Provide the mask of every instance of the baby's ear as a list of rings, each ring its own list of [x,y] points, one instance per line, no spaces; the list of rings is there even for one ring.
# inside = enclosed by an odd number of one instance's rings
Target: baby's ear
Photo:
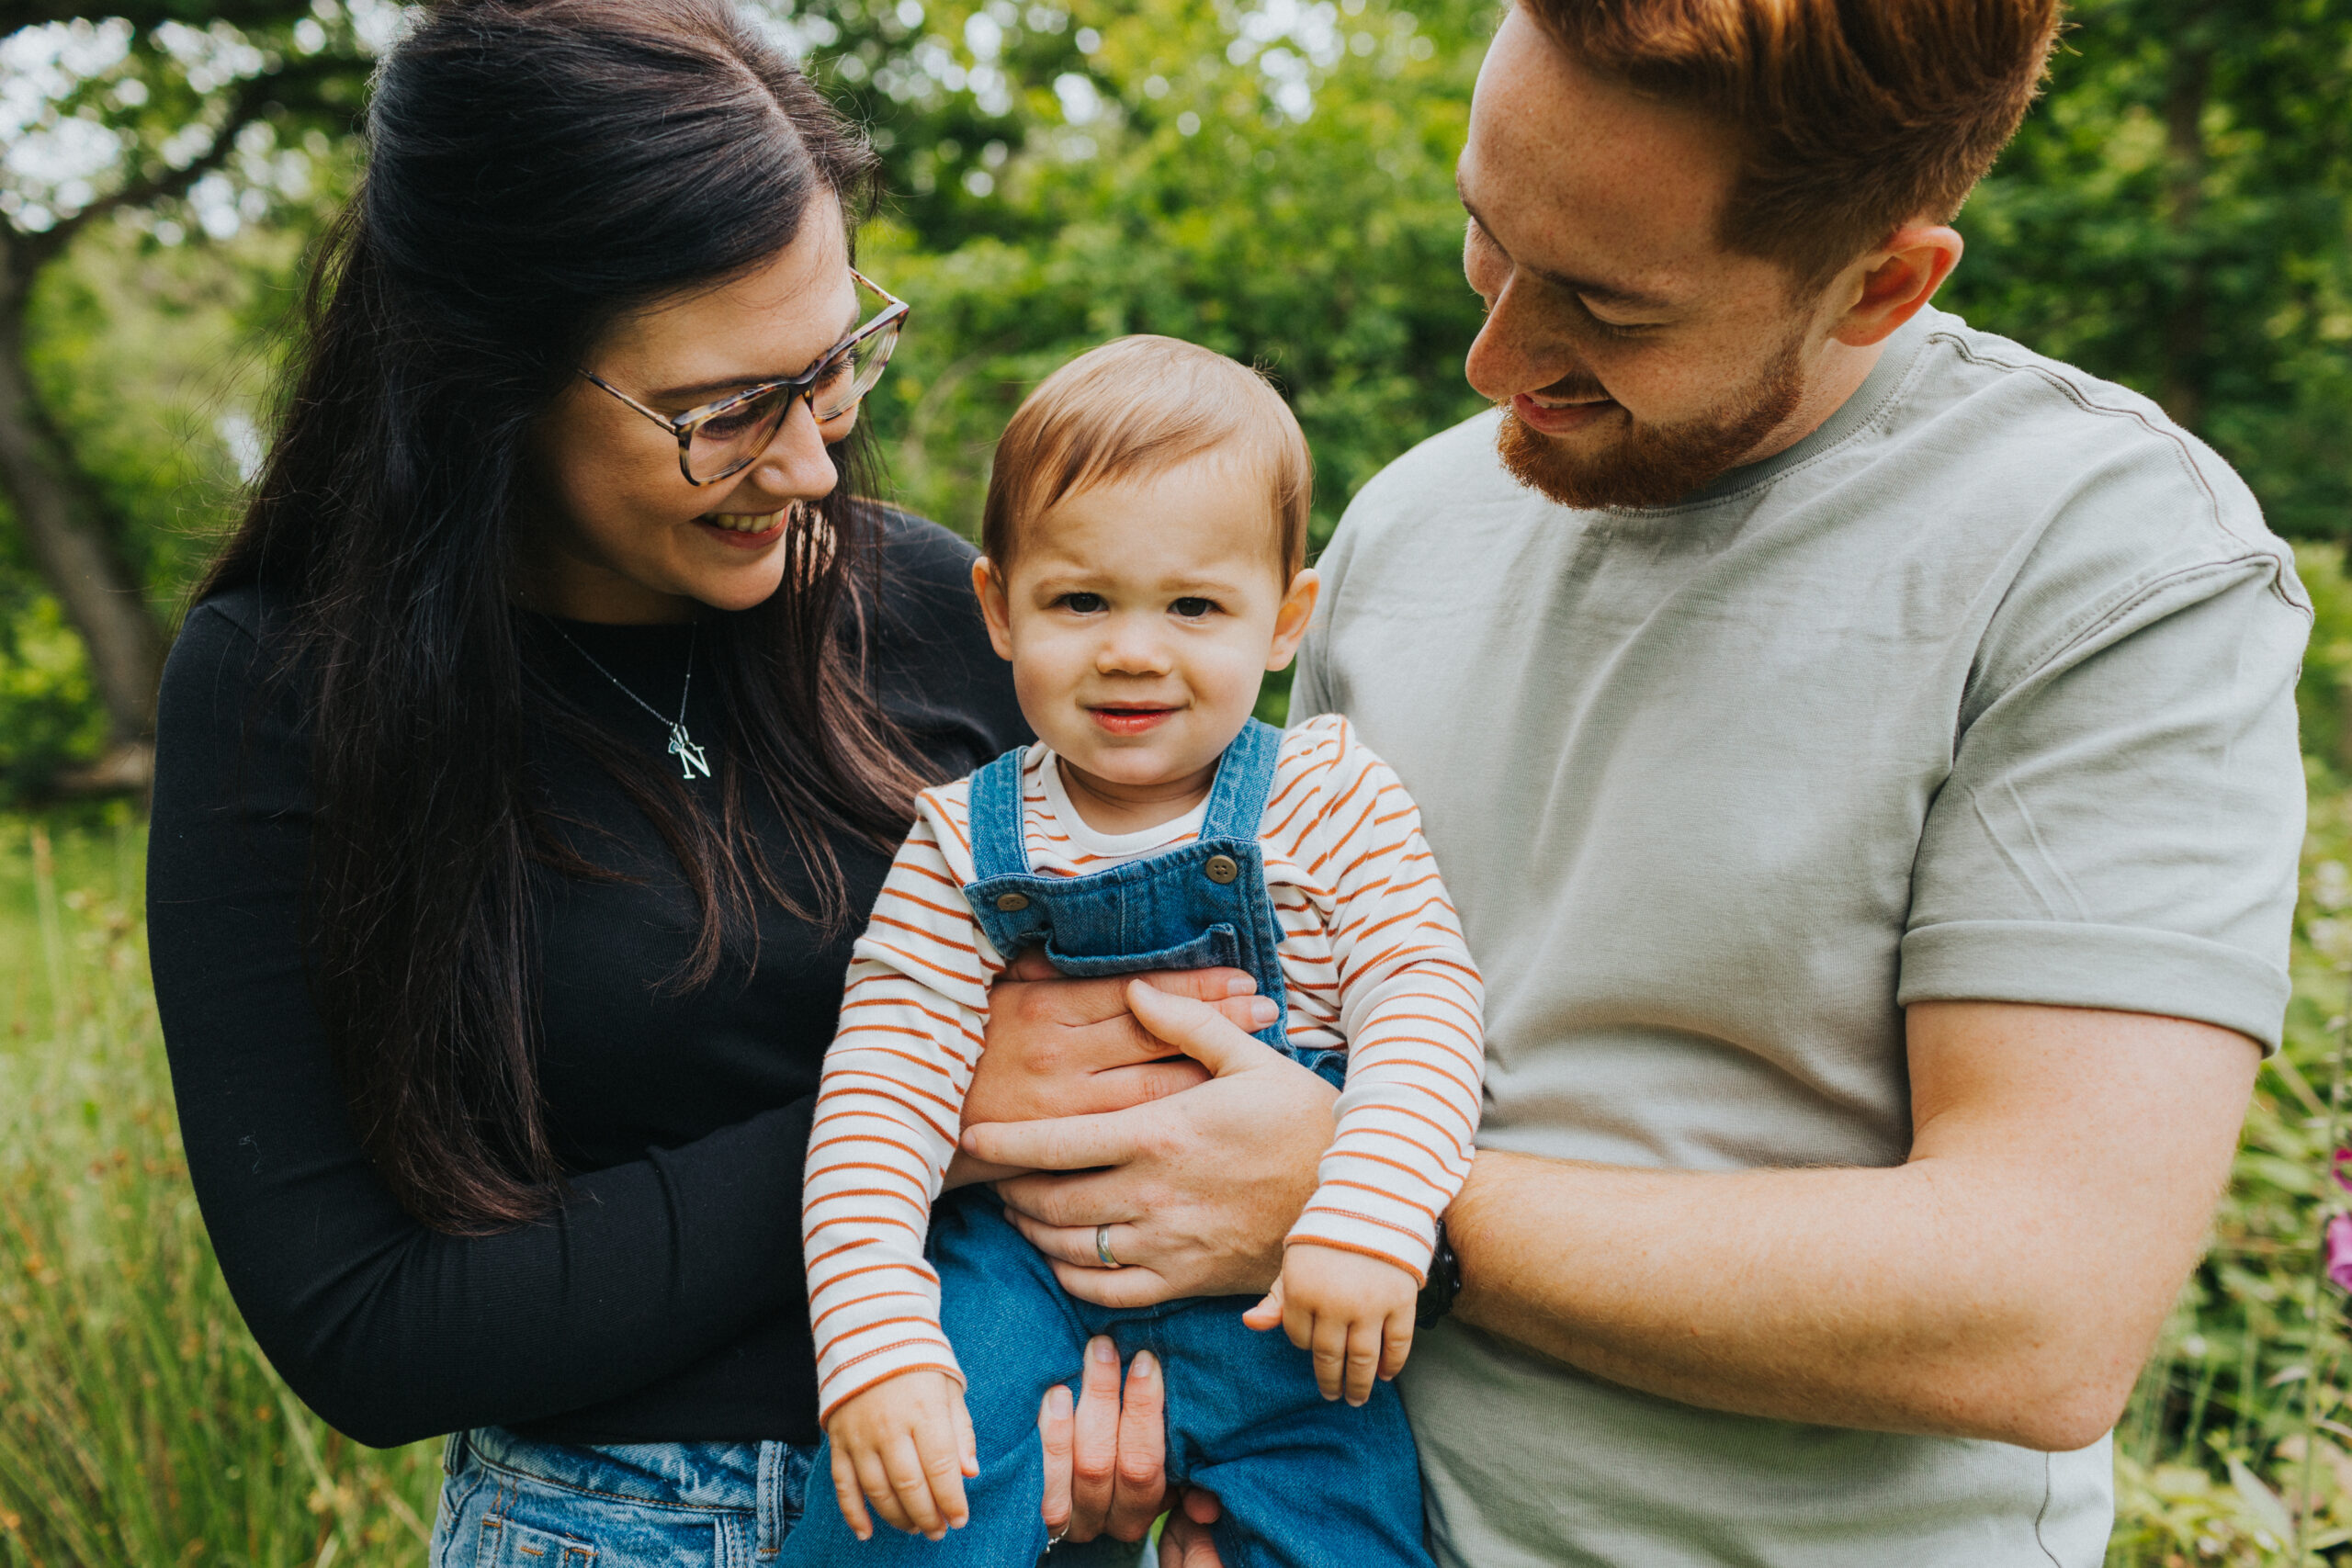
[[[988,556],[975,558],[972,567],[971,580],[993,648],[1000,657],[1008,660],[1013,657],[1010,625],[1009,604],[1003,577]]]
[[[1278,614],[1267,666],[1268,671],[1279,671],[1288,666],[1307,632],[1319,594],[1319,576],[1314,569],[1303,569],[1292,578]]]

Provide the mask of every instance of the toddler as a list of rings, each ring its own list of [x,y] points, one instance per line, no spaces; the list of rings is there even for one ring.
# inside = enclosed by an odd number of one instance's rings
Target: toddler
[[[1390,1379],[1405,1362],[1438,1220],[1466,1176],[1480,1100],[1482,987],[1403,786],[1335,715],[1283,734],[1250,717],[1264,671],[1284,668],[1306,631],[1317,587],[1304,563],[1310,466],[1303,436],[1282,399],[1250,369],[1165,337],[1130,337],[1089,352],[1046,380],[1017,412],[997,449],[974,585],[1038,742],[924,795],[853,962],[838,1033],[826,1060],[807,1168],[803,1224],[824,1425],[840,1512],[811,1506],[786,1543],[787,1562],[1027,1564],[1046,1550],[1035,1412],[1047,1387],[1074,1378],[1091,1334],[1155,1356],[1167,1377],[1168,1470],[1220,1495],[1219,1551],[1228,1564],[1427,1564],[1414,1451]],[[1074,976],[1227,965],[1250,972],[1281,1012],[1259,1038],[1343,1083],[1335,1135],[1269,1295],[1104,1309],[1069,1297],[986,1188],[966,1189],[934,1210],[982,1039],[990,982],[1029,945]],[[1120,1225],[1097,1231],[1099,1262],[1114,1269]],[[872,1529],[867,1508],[933,1542]]]

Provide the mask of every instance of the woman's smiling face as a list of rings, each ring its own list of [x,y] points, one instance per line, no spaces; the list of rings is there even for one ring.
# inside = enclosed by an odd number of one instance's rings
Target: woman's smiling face
[[[534,608],[569,618],[612,624],[690,620],[697,604],[731,612],[757,605],[776,592],[786,567],[786,515],[795,503],[824,498],[838,481],[827,447],[854,428],[855,409],[820,427],[806,401],[797,400],[767,449],[740,472],[711,484],[690,486],[679,469],[675,436],[582,377],[575,378],[542,419],[532,447],[539,484],[526,513],[522,592]],[[849,269],[846,233],[837,201],[820,196],[791,244],[763,265],[726,283],[660,301],[618,319],[594,346],[584,367],[635,400],[664,414],[677,416],[753,383],[787,378],[806,370],[853,329],[860,299]]]

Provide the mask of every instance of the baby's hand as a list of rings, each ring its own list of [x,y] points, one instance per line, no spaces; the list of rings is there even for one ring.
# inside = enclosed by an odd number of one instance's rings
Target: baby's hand
[[[1302,1242],[1288,1247],[1281,1276],[1266,1297],[1243,1316],[1246,1325],[1264,1331],[1281,1325],[1295,1346],[1311,1351],[1317,1385],[1327,1400],[1345,1396],[1349,1404],[1360,1406],[1369,1399],[1374,1378],[1392,1380],[1406,1363],[1413,1337],[1418,1287],[1411,1274],[1397,1265],[1365,1254]]]
[[[958,1383],[942,1371],[921,1368],[896,1375],[847,1399],[835,1408],[825,1427],[831,1443],[832,1479],[844,1519],[861,1541],[874,1534],[865,1501],[892,1527],[937,1540],[969,1519],[962,1478],[978,1473],[974,1431]]]

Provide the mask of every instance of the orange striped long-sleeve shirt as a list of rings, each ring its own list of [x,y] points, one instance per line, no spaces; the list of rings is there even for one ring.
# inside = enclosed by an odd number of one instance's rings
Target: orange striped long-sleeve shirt
[[[1346,1047],[1349,1067],[1333,1143],[1319,1166],[1317,1189],[1287,1238],[1374,1254],[1422,1277],[1433,1247],[1435,1223],[1466,1178],[1480,1106],[1483,987],[1405,788],[1338,716],[1320,716],[1284,736],[1261,830],[1294,1044],[1304,1050]],[[964,1099],[982,1046],[990,983],[1008,963],[973,919],[960,887],[973,879],[967,779],[926,792],[853,959],[838,1032],[824,1065],[805,1180],[803,1226],[823,1418],[846,1397],[901,1371],[928,1367],[963,1377],[938,1322],[938,1280],[922,1257],[930,1211],[955,1148]],[[1033,870],[1043,874],[1081,875],[1196,838],[1200,812],[1141,834],[1110,838],[1091,831],[1069,806],[1050,751],[1033,746],[1022,772],[1024,842]]]

